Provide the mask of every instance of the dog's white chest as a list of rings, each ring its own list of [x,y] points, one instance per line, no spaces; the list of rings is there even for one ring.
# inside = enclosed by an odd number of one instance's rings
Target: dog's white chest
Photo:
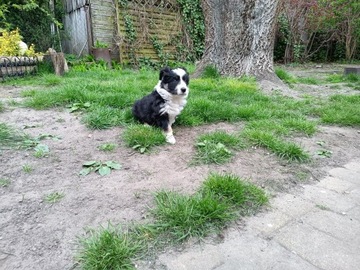
[[[186,97],[187,99],[187,94],[183,95],[173,95],[164,89],[157,87],[156,90],[164,100],[165,102],[162,106],[160,110],[160,114],[168,113],[169,117],[170,125],[175,122],[175,118],[180,114],[187,102]]]

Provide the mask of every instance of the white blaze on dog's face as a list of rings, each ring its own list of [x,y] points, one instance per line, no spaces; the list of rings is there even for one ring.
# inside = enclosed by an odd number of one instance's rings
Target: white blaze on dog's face
[[[172,70],[168,67],[163,69],[160,73],[160,87],[166,90],[170,93],[174,95],[182,95],[187,96],[189,91],[188,85],[189,83],[189,76],[187,72],[182,68],[177,68]]]

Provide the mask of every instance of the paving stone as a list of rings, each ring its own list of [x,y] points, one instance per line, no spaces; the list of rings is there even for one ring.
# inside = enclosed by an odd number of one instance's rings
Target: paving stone
[[[360,263],[359,249],[351,247],[343,241],[341,241],[323,232],[317,230],[313,227],[309,225],[294,222],[290,225],[280,230],[279,234],[275,238],[277,241],[290,250],[294,252],[321,269],[342,270],[352,270],[357,269]]]
[[[270,211],[272,212],[262,213],[250,218],[246,222],[249,227],[254,228],[267,235],[269,235],[283,226],[293,219],[292,218],[292,217],[281,212],[277,211]]]
[[[349,191],[345,193],[345,194],[353,200],[357,202],[359,206],[360,204],[360,187],[358,188],[356,188]]]
[[[342,180],[351,182],[355,184],[360,184],[360,172],[352,169],[351,170],[344,168],[335,168],[329,171],[329,175],[338,178]]]
[[[316,270],[318,269],[295,254],[289,251],[274,241],[263,239],[256,234],[256,231],[249,230],[241,233],[232,233],[232,235],[226,237],[226,241],[215,246],[208,244],[194,247],[179,256],[173,255],[161,255],[160,258],[162,264],[169,270],[233,270],[245,269],[250,270],[254,269],[258,270],[269,269],[286,270],[290,269],[295,270]]]
[[[284,213],[289,216],[294,217],[298,217],[302,215],[307,212],[312,211],[315,207],[313,203],[303,198],[303,197],[291,194],[288,194],[277,197],[271,201],[271,205],[273,209],[272,211],[274,211],[278,210]]]
[[[351,209],[358,204],[350,197],[343,194],[337,193],[328,189],[323,188],[315,186],[306,185],[304,187],[304,191],[300,196],[308,200],[311,200],[315,204],[320,206],[324,206],[329,208],[333,211],[341,213],[347,211]]]
[[[353,161],[348,163],[344,166],[345,168],[350,170],[352,171],[359,172],[360,174],[360,160],[356,161]]]
[[[335,191],[339,193],[342,193],[346,191],[355,187],[356,186],[354,183],[342,180],[341,179],[329,176],[320,181],[316,186],[328,189]]]
[[[316,228],[321,231],[325,232],[331,235],[340,240],[347,242],[347,243],[356,247],[360,247],[360,236],[359,232],[360,228],[360,222],[355,219],[352,219],[348,214],[344,215],[328,211],[323,210],[319,210],[314,212],[308,213],[307,215],[303,216],[302,221],[306,224],[308,224]]]
[[[358,221],[360,221],[360,206],[356,206],[358,207],[355,207],[349,211],[348,210],[347,214],[350,218],[355,219]],[[359,228],[358,230],[360,230]]]

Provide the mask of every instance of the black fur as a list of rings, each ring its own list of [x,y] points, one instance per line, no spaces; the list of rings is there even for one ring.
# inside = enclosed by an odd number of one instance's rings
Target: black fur
[[[166,102],[160,95],[155,88],[153,92],[139,100],[133,105],[132,112],[135,118],[141,123],[145,123],[154,126],[159,127],[165,131],[167,131],[169,126],[169,117],[168,113],[161,113],[160,111],[164,106]],[[173,95],[178,95],[176,88],[179,84],[181,80],[186,83],[186,87],[179,88],[181,92],[180,94],[184,93],[188,90],[189,76],[186,69],[182,68],[185,72],[182,78],[167,66],[160,71],[159,77],[160,83],[160,87],[164,89]]]
[[[167,131],[169,122],[169,118],[168,113],[160,114],[161,105],[165,103],[164,99],[158,94],[155,89],[152,93],[146,96],[140,100],[136,101],[132,109],[132,112],[134,116],[140,123],[147,124],[161,128],[165,131]]]

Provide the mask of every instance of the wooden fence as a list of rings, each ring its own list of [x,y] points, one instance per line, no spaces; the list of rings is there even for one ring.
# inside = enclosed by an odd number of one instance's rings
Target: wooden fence
[[[123,62],[131,61],[131,55],[137,59],[146,58],[153,60],[160,60],[161,57],[168,57],[172,58],[176,51],[176,41],[182,36],[182,22],[179,8],[176,1],[138,0],[128,1],[127,6],[118,6],[117,10],[118,14],[118,33],[120,48],[120,60]],[[129,35],[134,35],[135,39],[130,41]]]

